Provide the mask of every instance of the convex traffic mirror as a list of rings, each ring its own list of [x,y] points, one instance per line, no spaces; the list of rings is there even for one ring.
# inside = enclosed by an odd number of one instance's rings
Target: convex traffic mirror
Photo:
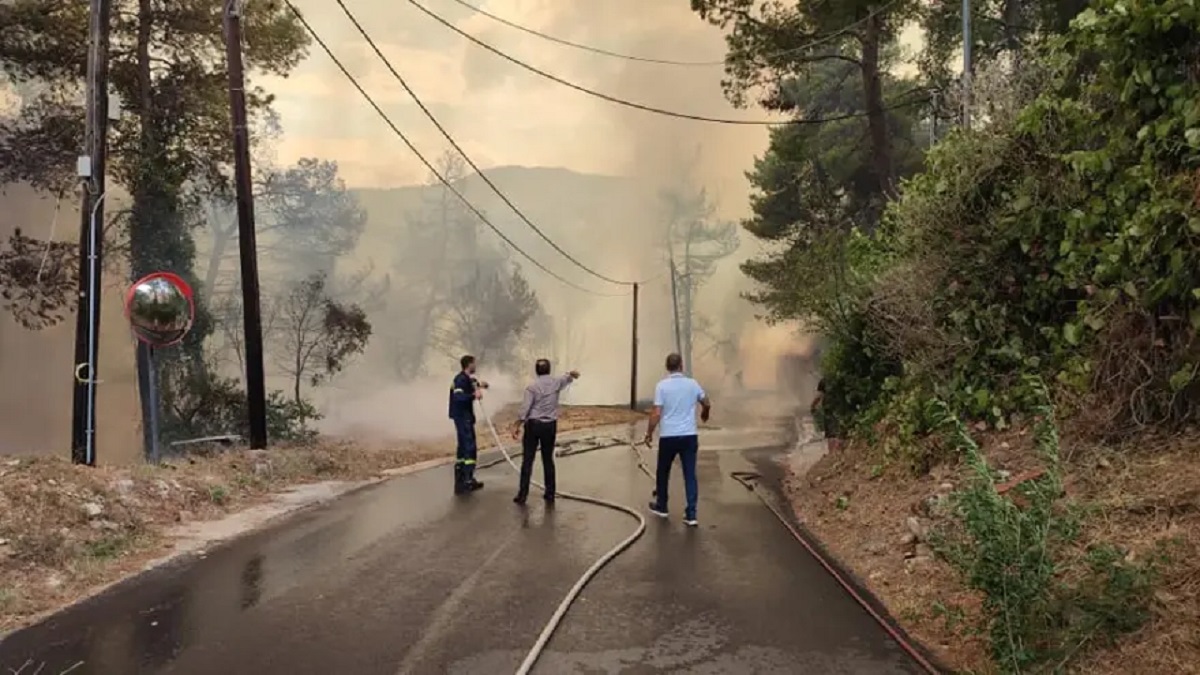
[[[164,347],[178,343],[186,336],[194,321],[195,307],[192,289],[184,280],[177,275],[165,272],[156,272],[143,277],[132,285],[125,298],[125,312],[136,338],[153,347]]]

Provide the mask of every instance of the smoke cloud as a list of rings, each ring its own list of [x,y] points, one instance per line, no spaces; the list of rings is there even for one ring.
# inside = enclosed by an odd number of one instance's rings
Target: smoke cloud
[[[543,79],[472,45],[404,2],[361,0],[349,4],[392,62],[461,145],[531,219],[568,252],[607,276],[645,281],[639,288],[638,398],[649,398],[675,341],[665,242],[667,219],[661,192],[706,190],[719,219],[735,222],[747,216],[748,186],[745,175],[769,142],[767,127],[724,125],[670,118],[614,105]],[[432,269],[452,275],[474,263],[460,251],[439,252],[423,248],[403,235],[416,213],[438,191],[424,186],[430,174],[315,45],[309,57],[289,78],[259,77],[253,82],[274,93],[283,131],[269,153],[282,168],[308,157],[337,161],[341,176],[366,208],[367,222],[356,250],[336,262],[339,275],[370,267],[372,281],[392,280],[378,307],[368,309],[375,330],[364,358],[328,384],[306,390],[324,413],[323,431],[380,439],[441,437],[450,432],[445,416],[446,393],[460,354],[449,348],[428,351],[424,372],[413,380],[396,374],[396,342],[412,332],[419,313],[408,297],[422,287],[414,266],[440,260]],[[493,383],[489,406],[516,401],[537,356],[554,359],[556,372],[577,367],[584,375],[563,400],[578,404],[615,404],[628,398],[632,338],[632,297],[595,297],[570,288],[513,255],[544,309],[549,338],[523,347],[520,364],[502,367],[481,358],[480,375]],[[423,5],[498,49],[570,81],[622,99],[684,113],[741,119],[763,119],[763,111],[734,109],[721,94],[722,67],[683,67],[619,60],[560,46],[508,28],[449,0],[419,0]],[[723,36],[696,16],[684,1],[612,0],[570,3],[559,0],[470,0],[490,12],[557,37],[643,57],[718,62],[725,52]],[[745,387],[770,388],[779,356],[805,349],[798,326],[764,327],[741,295],[751,288],[736,266],[759,250],[745,234],[739,250],[723,260],[695,298],[696,312],[708,319],[710,336],[697,338],[695,372],[710,390],[730,386],[740,371]],[[431,161],[449,148],[333,3],[299,0],[297,5],[373,97]],[[475,178],[459,186],[512,240],[568,281],[602,293],[629,293],[575,268],[523,224]],[[108,352],[128,337],[122,318],[105,316],[104,359],[132,379],[130,352]],[[70,329],[26,340],[52,342],[56,373],[70,372]],[[131,405],[105,419],[120,420],[129,446],[137,445],[135,389],[123,393]],[[263,275],[303,276],[295,260],[264,260]],[[17,371],[5,358],[5,382],[24,380],[34,373]],[[55,411],[69,406],[58,390],[43,394]],[[22,445],[61,445],[60,435],[40,441],[20,435]],[[730,341],[733,357],[719,358],[713,341]],[[203,264],[212,244],[200,233],[198,264]],[[499,251],[498,238],[480,227],[480,241]],[[286,380],[273,373],[271,387],[286,388]],[[227,363],[228,375],[238,375],[237,363]]]

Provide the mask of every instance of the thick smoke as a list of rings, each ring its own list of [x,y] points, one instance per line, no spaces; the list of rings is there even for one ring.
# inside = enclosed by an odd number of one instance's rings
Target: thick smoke
[[[617,106],[540,78],[466,42],[406,3],[366,0],[349,4],[389,58],[457,140],[535,222],[568,252],[609,277],[648,280],[640,289],[638,398],[648,398],[674,345],[661,192],[706,190],[720,218],[734,222],[746,216],[748,188],[744,174],[767,146],[768,129],[675,119]],[[375,281],[404,272],[407,260],[427,260],[434,254],[401,237],[429,174],[314,44],[309,57],[288,79],[258,78],[254,82],[275,94],[283,132],[269,153],[283,168],[307,157],[338,161],[341,176],[361,200],[369,218],[356,252],[338,260],[339,274],[373,266]],[[430,352],[425,374],[406,381],[395,374],[389,346],[413,324],[415,313],[400,309],[402,292],[395,283],[385,295],[389,309],[371,314],[375,332],[365,358],[329,384],[308,391],[326,415],[326,431],[381,438],[422,438],[446,434],[445,392],[457,365],[457,354]],[[759,119],[762,111],[736,111],[722,97],[722,67],[680,67],[618,60],[549,43],[498,24],[449,0],[421,0],[422,4],[498,49],[578,84],[634,102],[705,116]],[[726,52],[722,35],[691,12],[684,1],[471,0],[488,11],[549,34],[618,52],[687,61],[719,61]],[[514,255],[541,302],[554,340],[529,347],[524,357],[548,356],[559,370],[578,368],[585,374],[567,397],[571,403],[619,403],[629,397],[631,297],[595,297],[568,288]],[[740,250],[722,261],[696,298],[697,310],[711,320],[711,334],[738,342],[734,366],[717,359],[699,338],[695,371],[712,390],[730,384],[732,371],[741,371],[747,387],[772,387],[776,356],[796,350],[793,327],[765,329],[739,295],[750,288],[736,265],[756,252],[756,244],[743,234]],[[23,354],[0,362],[5,382],[33,380],[60,383],[36,394],[48,410],[29,426],[57,429],[53,434],[6,430],[5,444],[40,448],[64,445],[69,411],[70,327],[18,338],[7,324],[0,332],[4,354]],[[449,148],[333,3],[302,0],[297,3],[350,70],[426,156],[435,161]],[[102,414],[105,425],[123,429],[101,433],[137,448],[136,391],[132,383],[128,335],[116,296],[105,305],[103,395],[121,401]],[[516,242],[568,281],[605,293],[628,292],[574,268],[518,220],[476,179],[467,179],[461,187]],[[495,407],[516,399],[532,367],[519,365],[501,370],[484,361],[480,373],[495,385],[488,402]],[[277,262],[264,262],[263,278],[310,272]],[[70,238],[78,214],[63,212],[59,237]],[[200,235],[200,265],[211,245]],[[19,398],[16,385],[6,385],[6,400]],[[499,247],[495,236],[483,231],[480,240]],[[269,386],[287,387],[277,373]],[[35,218],[49,222],[44,204]],[[451,269],[471,261],[446,262]]]

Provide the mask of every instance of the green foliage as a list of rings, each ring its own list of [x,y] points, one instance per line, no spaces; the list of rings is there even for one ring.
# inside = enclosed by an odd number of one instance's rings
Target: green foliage
[[[44,242],[25,236],[18,227],[6,242],[0,245],[0,303],[20,325],[28,329],[36,330],[55,325],[62,321],[73,308],[71,304],[75,297],[78,275],[78,246],[64,242]]]
[[[232,155],[229,139],[230,119],[222,21],[224,3],[211,0],[114,0],[111,23],[110,88],[122,106],[122,116],[111,123],[108,141],[108,190],[121,189],[132,197],[132,207],[113,218],[117,226],[105,230],[118,233],[106,248],[110,258],[123,253],[134,277],[157,271],[174,271],[196,289],[194,232],[200,201],[209,194],[229,192]],[[0,121],[0,182],[25,182],[53,194],[72,188],[76,177],[69,171],[83,142],[81,93],[88,55],[89,15],[87,6],[71,0],[14,0],[0,4],[0,69],[27,94],[16,117]],[[198,296],[195,323],[180,347],[161,353],[153,373],[143,359],[138,363],[141,378],[160,378],[162,401],[149,402],[162,410],[165,424],[179,421],[178,428],[188,427],[187,416],[178,413],[209,393],[185,391],[178,386],[208,381],[203,346],[213,329],[204,296]],[[287,8],[275,3],[247,3],[243,13],[245,66],[251,78],[258,74],[287,75],[306,53],[308,37]],[[270,112],[271,96],[251,81],[247,89],[247,108],[253,121]]]
[[[247,438],[249,434],[246,394],[238,380],[208,374],[212,369],[187,368],[165,371],[164,376],[183,376],[194,378],[189,381],[173,383],[178,394],[170,398],[170,405],[165,409],[163,423],[164,440],[168,442],[234,433]],[[270,391],[267,398],[267,425],[268,437],[272,442],[307,441],[316,438],[317,432],[311,425],[322,417],[311,403],[304,399],[298,400],[279,391]]]
[[[356,305],[335,302],[327,295],[326,276],[322,273],[317,273],[295,284],[287,295],[279,301],[274,309],[274,331],[276,339],[272,354],[279,369],[293,380],[293,402],[302,404],[302,385],[306,382],[311,386],[318,386],[340,373],[351,361],[365,350],[373,330],[364,310]]]
[[[912,305],[928,308],[920,322],[905,321],[920,336],[946,336],[944,354],[925,373],[955,392],[954,409],[1000,423],[1025,397],[1000,393],[1012,387],[1013,374],[1038,371],[1083,396],[1102,389],[1113,399],[1116,422],[1171,423],[1195,414],[1197,354],[1192,346],[1200,323],[1200,254],[1195,172],[1200,148],[1200,124],[1200,87],[1191,73],[1198,63],[1194,45],[1200,34],[1200,9],[1183,0],[1146,5],[1110,0],[1080,14],[1071,31],[1042,54],[1050,76],[1041,96],[1008,123],[948,138],[929,154],[926,172],[911,179],[889,213],[897,250],[911,273],[931,281],[902,297],[886,297],[874,307],[876,319],[903,316]],[[893,346],[908,367],[918,360],[915,345],[899,340]]]
[[[880,341],[869,332],[869,327],[861,315],[848,319],[845,331],[830,338],[830,343],[822,357],[821,368],[824,376],[825,390],[820,408],[820,425],[830,435],[841,435],[850,430],[879,401],[890,381],[900,374],[900,364],[887,358],[873,346]]]
[[[936,535],[935,548],[962,572],[968,584],[983,594],[983,606],[993,658],[1004,673],[1021,673],[1058,669],[1086,645],[1101,644],[1120,634],[1136,630],[1147,619],[1153,567],[1128,562],[1114,546],[1096,544],[1086,552],[1084,569],[1072,569],[1073,546],[1079,537],[1079,523],[1072,506],[1064,501],[1057,435],[1053,412],[1045,403],[1037,407],[1036,445],[1043,462],[1042,476],[1025,481],[1013,490],[1015,497],[997,491],[996,476],[959,418],[943,403],[936,404],[941,420],[972,470],[972,483],[955,497],[955,511],[960,517],[959,527]],[[1039,381],[1032,381],[1029,387],[1048,397]]]
[[[1007,58],[1022,59],[1028,47],[1049,36],[1066,32],[1071,20],[1088,6],[1088,0],[973,0],[971,4],[972,16],[972,57],[976,68]],[[953,67],[958,65],[957,56],[962,47],[962,8],[959,2],[933,2],[925,5],[919,12],[919,20],[925,33],[925,46],[920,56],[921,70],[928,79],[942,89],[951,88],[957,79]]]

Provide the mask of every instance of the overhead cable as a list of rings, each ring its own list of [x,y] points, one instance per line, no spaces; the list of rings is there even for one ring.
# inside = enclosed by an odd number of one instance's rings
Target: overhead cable
[[[726,64],[726,60],[692,61],[653,58],[627,54],[564,39],[522,25],[489,12],[464,0],[450,0],[460,5],[492,20],[514,29],[560,45],[604,56],[630,61],[664,65],[688,67],[705,67],[722,66]],[[763,57],[768,60],[806,51],[831,41],[852,31],[876,15],[887,11],[900,0],[891,0],[882,7],[872,10],[868,15],[836,31],[816,37],[811,41],[799,46],[768,53]]]
[[[818,118],[796,118],[781,120],[742,120],[731,118],[723,118],[687,113],[683,113],[623,99],[579,85],[524,62],[469,34],[415,0],[407,0],[416,8],[447,28],[478,46],[515,65],[556,83],[574,90],[621,106],[675,118],[704,122],[743,126],[813,125],[866,117],[869,113],[848,113],[841,115]],[[910,102],[900,108],[915,104]]]
[[[570,281],[546,267],[543,263],[522,249],[497,227],[473,204],[423,155],[337,57],[296,6],[289,0],[284,0],[285,4],[295,15],[306,30],[342,73],[375,111],[426,168],[476,216],[512,249],[547,274],[566,285],[583,292],[599,296],[612,297],[628,295],[628,293],[602,293],[581,286]]]
[[[606,275],[591,268],[566,251],[529,219],[525,214],[484,172],[472,159],[425,104],[394,66],[343,0],[335,0],[363,38],[402,87],[443,136],[494,193],[530,228],[556,251],[578,267],[594,277],[616,285],[631,286],[644,281],[621,280]]]

